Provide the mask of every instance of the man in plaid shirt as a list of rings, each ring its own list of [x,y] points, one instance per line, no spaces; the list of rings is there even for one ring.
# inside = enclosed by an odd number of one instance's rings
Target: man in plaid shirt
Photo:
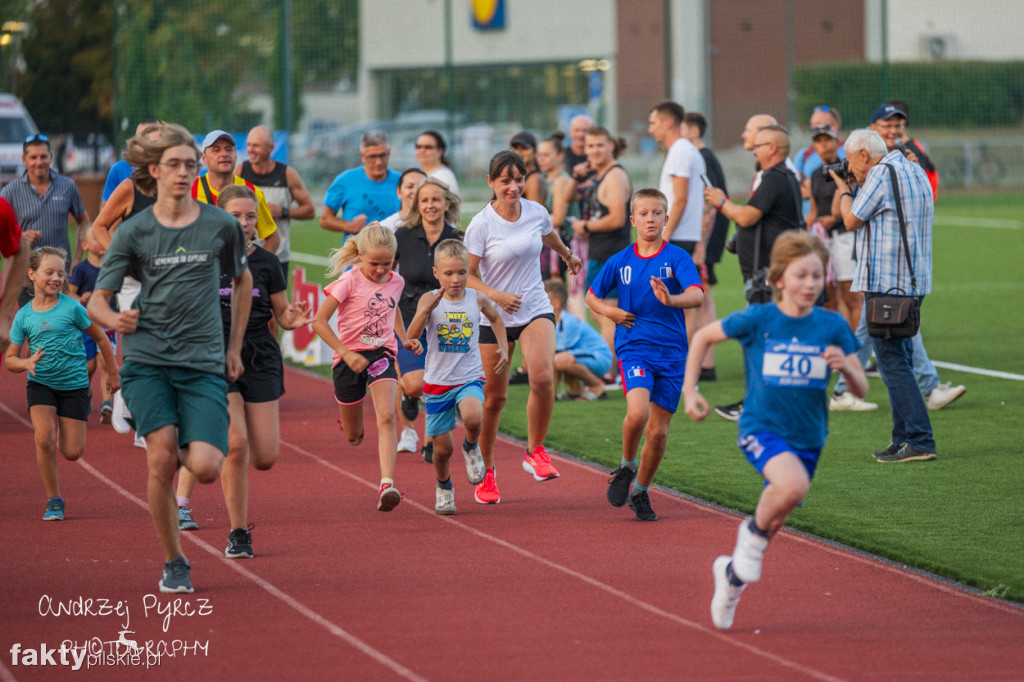
[[[859,129],[850,134],[845,144],[850,169],[860,188],[855,198],[847,184],[833,172],[840,198],[840,208],[847,230],[859,230],[856,247],[858,259],[852,290],[864,292],[867,300],[895,288],[916,297],[920,303],[931,290],[932,230],[934,211],[931,187],[924,171],[898,151],[888,152],[884,140],[872,129]],[[882,462],[921,461],[935,459],[935,442],[924,399],[917,385],[913,370],[912,338],[872,338],[880,370],[888,391],[893,413],[892,440],[886,448],[874,454]],[[903,245],[889,168],[885,164],[895,168],[906,226],[909,258],[913,268],[912,277]]]

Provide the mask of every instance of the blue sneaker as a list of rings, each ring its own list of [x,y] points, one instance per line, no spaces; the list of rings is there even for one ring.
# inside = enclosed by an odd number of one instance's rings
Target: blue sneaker
[[[55,498],[47,500],[46,510],[42,519],[45,521],[62,521],[64,518],[65,504],[62,498]]]
[[[179,529],[182,530],[198,530],[198,524],[193,519],[191,515],[192,510],[185,507],[178,507]]]
[[[182,556],[178,556],[167,562],[164,565],[162,577],[158,584],[159,588],[162,593],[193,593],[194,591],[190,578],[190,565],[186,559]]]

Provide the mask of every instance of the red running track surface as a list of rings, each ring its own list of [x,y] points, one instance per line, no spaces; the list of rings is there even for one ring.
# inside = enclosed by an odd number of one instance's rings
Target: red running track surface
[[[562,478],[539,484],[521,470],[522,445],[499,440],[497,455],[501,505],[477,505],[458,465],[452,467],[459,515],[440,518],[433,513],[434,472],[417,454],[400,454],[396,483],[407,497],[391,514],[375,511],[379,475],[372,410],[367,406],[367,439],[351,448],[340,435],[330,384],[322,378],[289,368],[281,412],[282,456],[272,471],[250,473],[255,560],[229,560],[222,556],[229,527],[219,485],[199,486],[192,500],[200,530],[183,534],[196,591],[193,595],[159,595],[162,555],[145,502],[145,453],[109,427],[90,421],[87,450],[80,463],[59,462],[61,490],[68,504],[65,522],[41,522],[46,499],[35,466],[22,375],[0,374],[0,430],[4,465],[0,485],[0,560],[4,585],[0,608],[0,680],[103,679],[231,679],[602,680],[606,679],[797,680],[1024,680],[1024,610],[786,531],[772,543],[762,580],[744,592],[732,631],[718,632],[710,622],[711,562],[731,550],[739,517],[656,490],[652,496],[659,522],[636,524],[627,508],[614,509],[605,502],[606,473],[595,467],[555,455]],[[85,643],[121,659],[83,658],[83,672],[62,665],[28,666],[25,652],[14,663],[11,648],[58,648],[62,641]],[[52,615],[52,610],[93,599],[90,615]],[[121,632],[144,647],[141,658],[126,657],[127,646],[114,644]]]

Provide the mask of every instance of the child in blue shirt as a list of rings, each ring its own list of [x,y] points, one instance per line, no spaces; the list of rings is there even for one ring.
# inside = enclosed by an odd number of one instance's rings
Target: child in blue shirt
[[[607,399],[604,383],[601,377],[610,370],[612,362],[611,350],[600,333],[589,324],[567,311],[568,291],[564,282],[558,279],[545,280],[545,289],[554,311],[556,328],[556,343],[554,366],[556,372],[569,388],[557,396],[556,400],[567,400],[590,401]]]
[[[610,477],[607,496],[613,506],[620,507],[628,501],[637,521],[657,521],[657,516],[651,508],[648,491],[665,451],[670,421],[679,404],[688,347],[684,309],[701,307],[704,297],[702,280],[690,256],[683,249],[664,240],[662,234],[667,221],[667,197],[657,189],[641,189],[632,196],[630,221],[637,231],[637,241],[606,261],[585,297],[594,313],[606,316],[615,323],[615,348],[627,403],[627,414],[623,424],[623,454],[620,466]],[[618,307],[605,303],[604,296],[618,287]],[[638,469],[635,455],[642,435],[645,439]]]
[[[746,584],[760,579],[763,556],[772,537],[782,528],[789,514],[806,496],[827,436],[828,386],[832,370],[842,373],[854,395],[863,399],[869,386],[855,353],[860,346],[842,315],[814,306],[823,289],[828,258],[827,248],[817,236],[801,229],[780,234],[773,247],[768,278],[774,290],[774,302],[750,306],[702,329],[695,335],[683,390],[686,413],[697,422],[708,415],[708,403],[695,389],[701,360],[708,347],[732,337],[743,345],[747,383],[746,401],[739,422],[739,446],[766,483],[753,516],[741,522],[733,555],[718,556],[713,565],[715,590],[711,605],[712,620],[718,629],[731,628],[739,597]]]
[[[86,258],[79,262],[72,271],[69,284],[69,295],[80,302],[83,307],[87,305],[95,286],[103,261],[102,256],[97,249],[98,244],[92,240],[92,228],[88,227],[83,231],[82,240]],[[102,398],[100,423],[110,423],[112,414],[112,395],[106,392],[107,374],[106,364],[96,345],[87,333],[83,332],[90,384],[93,376],[98,369],[100,373],[101,392]],[[116,356],[117,348],[117,336],[115,330],[104,330]],[[116,302],[112,300],[112,306],[116,311]]]

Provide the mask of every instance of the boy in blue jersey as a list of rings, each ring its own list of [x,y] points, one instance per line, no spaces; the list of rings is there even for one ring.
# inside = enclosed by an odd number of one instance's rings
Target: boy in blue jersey
[[[739,421],[739,448],[766,482],[753,516],[741,522],[733,555],[718,556],[713,565],[715,590],[711,605],[712,622],[721,630],[731,627],[738,599],[746,584],[760,579],[763,557],[772,537],[782,528],[790,512],[805,499],[827,436],[828,388],[832,370],[842,374],[854,395],[863,399],[869,386],[855,352],[860,346],[842,315],[814,306],[824,286],[828,249],[816,235],[803,230],[790,230],[779,236],[772,249],[768,279],[774,289],[773,302],[751,306],[699,330],[694,339],[683,390],[686,414],[697,422],[708,415],[708,403],[696,390],[696,374],[707,347],[735,337],[744,348],[747,389],[744,409]]]
[[[620,466],[609,479],[607,498],[613,506],[620,507],[628,501],[637,521],[654,521],[658,518],[651,507],[648,491],[665,451],[670,421],[679,404],[688,349],[684,308],[700,308],[705,298],[701,278],[691,258],[683,249],[664,240],[662,234],[667,221],[667,197],[657,189],[641,189],[632,196],[630,221],[637,231],[637,241],[608,260],[585,296],[592,311],[615,321],[615,348],[627,403],[627,413],[623,423],[623,454]],[[618,287],[618,307],[607,304],[603,297]],[[645,438],[638,469],[635,454],[642,434]]]
[[[569,400],[586,401],[607,399],[603,377],[612,367],[612,352],[599,332],[587,322],[567,312],[568,292],[565,283],[558,279],[553,278],[545,281],[544,285],[555,315],[556,333],[556,346],[554,360],[555,375],[567,384],[567,390],[557,395],[555,400]]]

